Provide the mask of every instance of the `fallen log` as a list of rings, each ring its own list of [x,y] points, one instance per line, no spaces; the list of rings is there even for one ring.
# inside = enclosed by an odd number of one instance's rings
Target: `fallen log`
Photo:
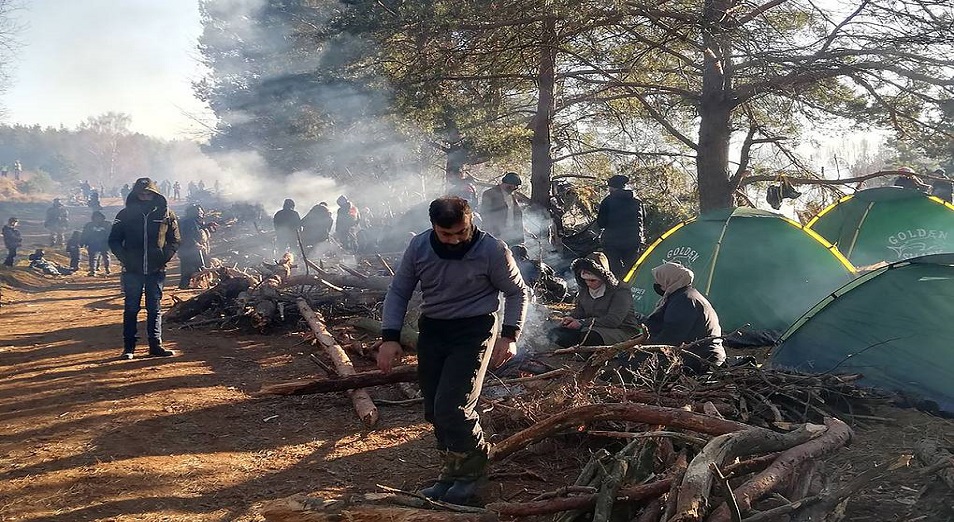
[[[305,299],[297,298],[296,303],[302,316],[312,329],[318,341],[332,360],[338,374],[344,377],[352,376],[356,373],[348,355],[335,341],[333,337],[329,334],[320,315],[312,310]],[[348,391],[359,417],[369,427],[375,425],[379,417],[377,409],[366,389],[355,389]]]
[[[915,444],[915,454],[920,461],[926,466],[937,466],[947,462],[951,462],[954,457],[951,453],[942,448],[936,441],[925,439]],[[936,473],[941,479],[950,489],[954,490],[954,468],[947,466],[939,469]]]
[[[749,510],[754,502],[780,485],[799,466],[807,460],[818,459],[848,443],[852,436],[852,431],[845,423],[835,418],[829,418],[824,422],[828,429],[820,436],[810,441],[785,451],[769,467],[735,489],[734,493],[740,509],[744,513]],[[707,522],[730,522],[730,510],[727,504],[722,504],[708,517]]]
[[[818,437],[828,429],[824,426],[807,424],[792,432],[780,433],[760,428],[754,428],[743,431],[725,434],[712,439],[689,463],[680,487],[675,513],[669,521],[676,522],[695,522],[701,520],[707,512],[709,494],[715,477],[714,471],[722,468],[737,457],[789,449]]]
[[[245,274],[233,270],[224,272],[227,276],[212,288],[201,293],[187,300],[175,304],[163,314],[163,319],[170,322],[183,322],[187,321],[211,308],[215,308],[233,299],[256,283],[255,279]]]
[[[363,317],[357,317],[348,320],[348,323],[358,329],[376,336],[380,336],[382,327],[381,322],[371,318]],[[417,331],[405,324],[401,331],[400,343],[402,347],[411,351],[416,352],[417,344],[419,335]]]
[[[596,504],[599,494],[592,494],[550,499],[541,501],[517,503],[499,502],[488,504],[487,509],[500,515],[509,517],[543,515],[575,510],[587,510],[593,508]],[[667,478],[647,484],[629,487],[620,488],[615,497],[616,502],[635,502],[659,497],[668,491],[673,480]]]
[[[573,408],[552,416],[496,444],[491,452],[491,459],[499,460],[529,445],[566,429],[576,427],[598,421],[625,421],[666,426],[690,430],[711,435],[718,435],[753,428],[745,424],[678,409],[640,404],[596,404]]]
[[[417,365],[406,365],[394,368],[391,372],[386,374],[378,370],[356,373],[352,375],[302,381],[282,383],[265,386],[259,391],[257,395],[278,395],[285,396],[337,392],[389,384],[413,382],[417,381]]]
[[[379,522],[385,520],[391,522],[497,522],[497,518],[492,512],[470,513],[399,507],[375,504],[356,504],[348,505],[343,502],[335,502],[299,495],[289,497],[268,502],[261,508],[260,513],[267,522]]]

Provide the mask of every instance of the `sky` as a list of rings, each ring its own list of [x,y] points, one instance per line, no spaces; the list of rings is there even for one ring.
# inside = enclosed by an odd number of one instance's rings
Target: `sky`
[[[20,0],[23,6],[14,16],[22,27],[16,38],[21,45],[14,56],[8,90],[0,98],[7,113],[1,122],[73,127],[88,117],[112,111],[126,113],[132,116],[132,130],[161,138],[202,139],[205,127],[213,120],[210,110],[191,92],[191,82],[203,74],[196,45],[201,29],[197,0]]]

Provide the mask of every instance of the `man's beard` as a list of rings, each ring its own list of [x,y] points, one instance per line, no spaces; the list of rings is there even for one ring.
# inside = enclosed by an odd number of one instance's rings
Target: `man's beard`
[[[469,247],[474,237],[473,228],[467,238],[456,244],[443,243],[444,247],[449,251],[454,252],[458,252],[464,250]]]

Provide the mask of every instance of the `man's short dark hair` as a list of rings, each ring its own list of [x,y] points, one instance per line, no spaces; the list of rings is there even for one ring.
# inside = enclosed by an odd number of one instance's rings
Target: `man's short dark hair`
[[[470,216],[473,212],[467,200],[459,197],[441,197],[431,202],[429,209],[429,216],[432,224],[445,228],[450,228],[464,221],[465,216]]]

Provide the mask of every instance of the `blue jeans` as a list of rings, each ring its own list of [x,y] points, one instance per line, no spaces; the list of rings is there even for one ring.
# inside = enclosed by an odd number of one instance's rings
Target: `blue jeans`
[[[124,349],[129,352],[134,348],[137,340],[137,317],[141,307],[142,297],[144,293],[147,313],[146,332],[150,347],[161,343],[161,323],[160,306],[165,278],[165,272],[161,271],[145,275],[126,272],[122,274],[122,285],[124,297],[123,331]]]

